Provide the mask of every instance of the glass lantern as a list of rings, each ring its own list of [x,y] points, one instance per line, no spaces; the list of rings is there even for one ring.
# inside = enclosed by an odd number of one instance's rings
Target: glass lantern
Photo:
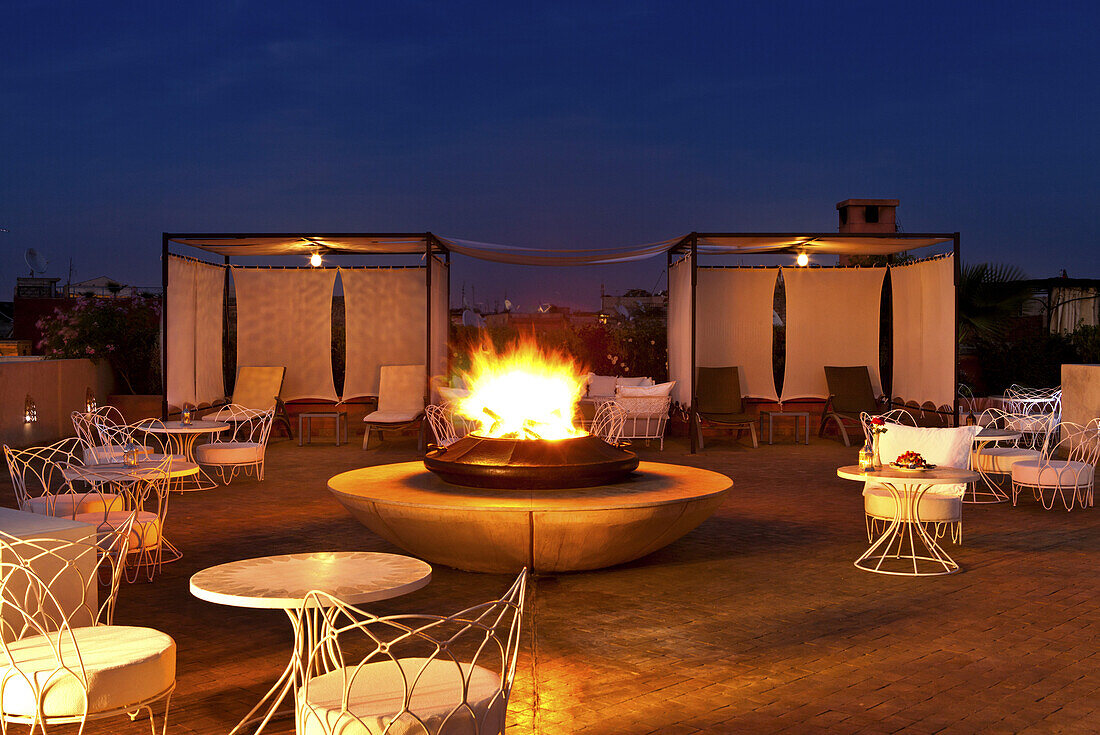
[[[24,422],[28,424],[38,422],[36,403],[28,393],[25,398],[24,411]]]
[[[138,464],[138,446],[131,441],[126,443],[123,448],[123,464],[128,467],[136,467]]]
[[[874,451],[870,441],[866,441],[862,448],[859,451],[858,460],[859,466],[861,471],[866,472],[875,470]]]
[[[185,406],[181,413],[181,423],[186,426],[190,426],[193,422],[194,414],[194,409],[190,406]]]
[[[89,386],[86,391],[86,399],[85,404],[86,412],[93,413],[97,411],[98,407],[97,401],[94,393]]]

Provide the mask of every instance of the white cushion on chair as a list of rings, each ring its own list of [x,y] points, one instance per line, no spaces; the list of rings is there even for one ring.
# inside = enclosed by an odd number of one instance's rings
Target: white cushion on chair
[[[263,458],[263,445],[253,442],[212,442],[195,447],[195,455],[198,463],[212,465],[238,465],[260,462]]]
[[[406,424],[415,421],[422,413],[421,411],[413,412],[389,411],[374,411],[363,418],[364,423],[391,424]]]
[[[998,447],[994,446],[983,448],[980,453],[974,453],[976,468],[984,472],[998,474],[1008,474],[1012,472],[1015,464],[1025,460],[1038,460],[1040,452],[1036,450],[1013,447]]]
[[[914,427],[891,423],[886,426],[886,430],[879,438],[880,457],[883,463],[891,463],[907,451],[915,451],[921,454],[925,461],[939,466],[966,469],[970,467],[970,456],[974,437],[982,428],[977,426],[968,426],[952,428],[936,428]],[[933,491],[946,495],[956,494],[961,496],[966,488],[965,484],[938,486]]]
[[[77,649],[87,677],[87,712],[94,713],[124,708],[150,699],[170,688],[175,680],[176,647],[172,637],[153,629],[127,626],[95,626],[72,629],[72,638],[67,632],[60,637],[61,658],[70,669],[80,671]],[[2,709],[5,715],[33,717],[36,711],[35,695],[20,672],[33,677],[40,687],[49,682],[41,703],[43,713],[48,717],[80,716],[85,710],[85,689],[76,675],[57,670],[58,665],[53,646],[58,646],[58,634],[39,635],[6,644],[11,656],[17,663],[18,672],[9,666],[6,657],[0,665],[0,688],[3,692]]]
[[[117,494],[109,493],[87,492],[83,493],[63,493],[52,496],[42,496],[29,499],[24,510],[34,513],[62,518],[70,518],[76,514],[93,513],[103,514],[108,511],[122,511],[124,507],[122,500]]]
[[[299,709],[302,721],[299,735],[327,735],[335,732],[343,735],[406,735],[441,732],[450,735],[501,732],[504,726],[505,704],[500,694],[501,676],[488,669],[464,663],[459,665],[448,659],[404,658],[400,660],[401,672],[393,659],[384,659],[361,666],[336,670],[310,679],[307,686],[299,690]],[[444,718],[462,704],[462,678],[469,678],[466,700],[477,718],[480,729],[476,728],[465,708],[455,713],[441,730]],[[408,709],[425,723],[427,731],[414,719],[406,715],[390,725],[395,715],[403,708],[405,687],[403,677],[413,689]],[[347,707],[351,714],[341,715],[345,677],[352,682]],[[308,694],[309,708],[302,704]]]
[[[918,520],[926,522],[953,522],[961,519],[962,505],[962,496],[957,490],[941,490],[940,487],[953,488],[957,486],[934,486],[924,493],[917,508]],[[866,513],[874,517],[888,520],[893,519],[895,512],[895,499],[888,489],[880,485],[868,485],[863,492]],[[902,490],[901,521],[913,520],[908,517],[908,500],[905,495],[910,491]]]
[[[1082,462],[1058,460],[1021,460],[1011,466],[1012,481],[1030,486],[1061,487],[1078,487],[1090,485],[1093,481],[1095,469],[1092,465]]]
[[[129,548],[130,554],[142,549],[153,548],[159,543],[161,522],[159,517],[154,513],[139,510],[136,514],[130,535]],[[122,526],[131,515],[130,511],[113,511],[106,514],[102,512],[77,514],[72,520],[95,525],[101,533],[112,531]]]

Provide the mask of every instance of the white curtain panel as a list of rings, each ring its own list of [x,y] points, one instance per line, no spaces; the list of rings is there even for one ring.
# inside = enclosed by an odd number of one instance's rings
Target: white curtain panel
[[[223,360],[223,327],[224,267],[202,263],[169,254],[168,269],[168,404],[178,408],[186,404],[195,405],[224,397]]]
[[[893,339],[893,396],[920,402],[931,401],[938,405],[953,404],[955,395],[955,317],[954,256],[891,268]]]
[[[868,366],[875,394],[881,394],[881,381],[879,373],[879,347],[881,294],[885,268],[783,268],[787,314],[785,371],[781,400],[786,401],[801,398],[828,398],[828,393],[823,366]]]
[[[430,367],[432,375],[446,377],[448,373],[449,333],[450,324],[449,309],[449,266],[433,257],[431,261],[432,272],[431,307],[432,345]],[[435,400],[437,396],[433,395],[431,399]]]
[[[667,321],[668,361],[669,379],[676,381],[672,394],[673,400],[684,405],[691,404],[693,378],[691,346],[691,313],[692,295],[691,272],[691,256],[689,255],[674,263],[669,269],[668,275],[669,291],[669,305]]]
[[[707,268],[699,267],[697,278],[696,313],[696,365],[704,367],[739,366],[741,392],[745,396],[777,401],[773,368],[773,305],[778,268]]]
[[[237,302],[237,369],[246,366],[285,366],[286,372],[282,394],[283,400],[315,399],[336,401],[331,359],[331,327],[333,290],[337,269],[267,269],[234,267],[232,271]]]
[[[180,408],[185,404],[196,404],[195,378],[196,366],[196,275],[198,264],[191,260],[169,255],[168,264],[166,304],[167,314],[167,333],[164,342],[167,353],[167,400],[170,406]]]
[[[426,276],[424,268],[404,269],[340,269],[345,301],[346,347],[346,363],[343,399],[365,396],[378,396],[381,365],[425,364],[427,311]]]
[[[223,358],[223,334],[225,267],[198,263],[195,272],[195,362],[194,366],[195,396],[197,403],[208,403],[225,397]]]

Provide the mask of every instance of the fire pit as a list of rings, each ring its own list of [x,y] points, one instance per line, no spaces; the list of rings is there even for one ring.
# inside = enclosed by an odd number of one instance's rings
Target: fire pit
[[[487,437],[470,434],[447,447],[429,452],[424,460],[425,467],[447,481],[458,485],[488,488],[529,489],[579,488],[614,483],[626,478],[638,465],[638,458],[634,453],[614,446],[591,434],[554,441]]]

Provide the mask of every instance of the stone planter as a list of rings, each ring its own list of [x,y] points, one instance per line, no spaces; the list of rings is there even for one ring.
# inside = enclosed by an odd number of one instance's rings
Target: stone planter
[[[145,418],[160,417],[161,415],[163,397],[159,395],[135,395],[113,394],[107,397],[106,403],[116,408],[121,412],[128,423],[133,423]]]

